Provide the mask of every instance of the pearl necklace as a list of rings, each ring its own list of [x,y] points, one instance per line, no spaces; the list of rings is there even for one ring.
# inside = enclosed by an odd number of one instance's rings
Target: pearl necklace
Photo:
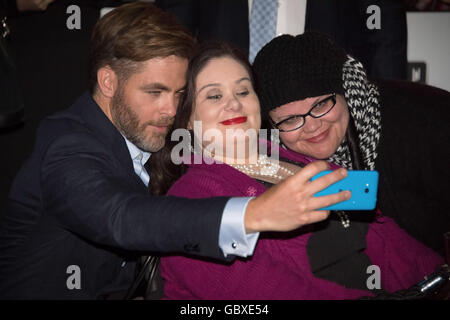
[[[294,172],[288,169],[281,166],[278,161],[272,161],[265,155],[259,155],[258,159],[256,164],[229,164],[234,168],[248,175],[255,175],[266,176],[274,178],[279,180],[283,180],[284,176],[282,175],[283,173],[288,176],[294,175]]]

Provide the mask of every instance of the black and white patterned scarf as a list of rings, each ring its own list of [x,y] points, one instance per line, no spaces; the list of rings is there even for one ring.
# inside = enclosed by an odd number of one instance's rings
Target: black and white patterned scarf
[[[351,218],[350,212],[340,211],[335,211],[337,215],[328,219],[328,224],[322,229],[317,230],[313,233],[308,241],[307,248],[311,269],[316,277],[325,279],[345,286],[349,288],[366,289],[366,268],[373,263],[363,250],[366,246],[366,237],[369,225],[365,220],[360,220],[360,213],[356,219]],[[378,88],[373,84],[369,83],[362,64],[353,58],[349,56],[343,67],[343,82],[344,96],[350,113],[354,121],[355,127],[359,140],[359,148],[361,152],[364,169],[374,170],[377,156],[377,148],[380,137],[381,127],[381,119]],[[353,169],[350,151],[346,139],[344,140],[329,160],[348,169]],[[370,216],[365,215],[364,219]]]
[[[358,136],[365,169],[371,170],[375,170],[375,161],[377,157],[377,147],[379,142],[381,131],[381,117],[379,101],[379,93],[377,87],[368,81],[363,65],[352,57],[348,56],[348,59],[343,67],[343,82],[344,94],[348,107],[350,113],[354,120],[356,129]],[[330,161],[348,169],[352,169],[352,163],[349,149],[345,139],[338,148],[333,156],[329,158]]]

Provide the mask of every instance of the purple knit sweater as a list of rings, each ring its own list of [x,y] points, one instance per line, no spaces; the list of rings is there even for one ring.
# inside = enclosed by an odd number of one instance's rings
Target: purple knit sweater
[[[246,258],[237,258],[232,264],[224,264],[179,256],[170,256],[161,258],[161,272],[165,282],[165,296],[169,299],[209,299],[213,300],[224,299],[250,300],[265,299],[352,299],[370,295],[369,291],[350,289],[332,282],[314,277],[310,269],[306,246],[312,230],[312,226],[304,226],[302,234],[286,239],[265,239],[261,236],[256,246],[253,256]],[[367,246],[365,252],[374,264],[380,267],[382,287],[389,292],[405,289],[418,282],[444,261],[440,256],[411,237],[398,227],[392,219],[380,215],[376,222],[371,224],[366,238]],[[169,190],[168,195],[180,196],[190,198],[201,198],[217,196],[257,196],[265,191],[265,187],[253,179],[225,164],[202,164],[190,164],[186,173]],[[280,148],[280,156],[303,163],[310,163],[312,159]]]

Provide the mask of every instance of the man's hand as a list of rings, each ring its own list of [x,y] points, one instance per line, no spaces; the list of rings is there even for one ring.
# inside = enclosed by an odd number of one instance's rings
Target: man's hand
[[[56,0],[17,0],[17,7],[19,11],[45,11],[50,3],[54,2]]]
[[[336,194],[318,197],[313,197],[316,193],[347,176],[347,170],[343,169],[336,170],[312,182],[310,180],[313,176],[322,171],[330,169],[328,165],[325,161],[318,161],[308,165],[294,175],[282,182],[274,186],[261,195],[249,202],[245,215],[245,227],[247,233],[270,231],[290,231],[305,225],[317,222],[326,219],[330,212],[318,209],[349,199],[351,195],[350,191],[343,191]]]

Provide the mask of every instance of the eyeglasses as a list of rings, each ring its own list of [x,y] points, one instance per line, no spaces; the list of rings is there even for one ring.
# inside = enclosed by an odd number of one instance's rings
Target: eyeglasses
[[[311,109],[305,114],[299,115],[293,115],[277,123],[270,119],[272,126],[278,129],[282,132],[287,132],[296,130],[300,128],[305,124],[307,115],[315,118],[319,118],[325,115],[332,110],[336,103],[336,95],[334,92],[332,95],[327,97],[313,105]]]

